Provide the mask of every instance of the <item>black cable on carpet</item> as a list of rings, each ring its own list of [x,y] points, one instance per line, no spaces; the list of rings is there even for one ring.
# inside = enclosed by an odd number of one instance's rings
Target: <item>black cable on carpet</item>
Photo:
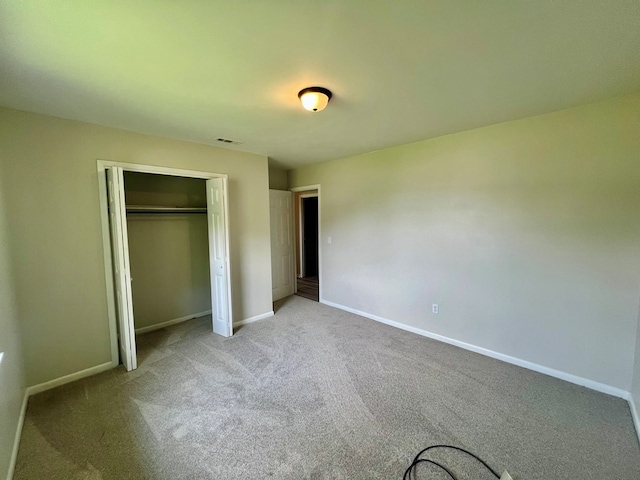
[[[422,463],[433,465],[445,471],[452,480],[458,480],[451,470],[450,470],[440,463],[434,461],[426,458],[419,458],[428,451],[438,448],[445,448],[460,451],[472,457],[478,461],[497,478],[500,479],[500,475],[483,460],[473,453],[463,448],[450,445],[434,445],[423,449],[416,456],[411,464],[406,470],[403,477],[403,480],[411,480],[413,475],[414,480],[416,471],[418,465]],[[512,479],[507,472],[502,476],[505,478]]]

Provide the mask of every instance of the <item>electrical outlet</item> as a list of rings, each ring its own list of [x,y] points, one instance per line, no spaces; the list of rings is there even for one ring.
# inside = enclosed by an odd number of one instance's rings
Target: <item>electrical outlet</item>
[[[513,477],[505,470],[500,478],[500,480],[513,480]]]
[[[438,314],[439,312],[439,308],[438,304],[432,304],[432,313],[434,314]]]

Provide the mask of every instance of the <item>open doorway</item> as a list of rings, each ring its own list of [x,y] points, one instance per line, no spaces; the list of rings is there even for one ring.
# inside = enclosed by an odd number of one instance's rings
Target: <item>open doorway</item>
[[[128,371],[137,368],[135,329],[131,282],[132,282],[127,214],[142,214],[148,216],[166,215],[206,213],[206,224],[210,281],[208,286],[212,313],[212,331],[226,337],[233,334],[229,253],[228,202],[227,175],[104,161],[98,161],[99,192],[103,233],[104,257],[112,351],[112,364],[123,363]],[[207,202],[201,206],[176,206],[174,201],[171,205],[152,204],[128,206],[125,198],[124,171],[175,177],[184,177],[203,180],[206,190],[203,195],[197,195]],[[137,196],[144,199],[150,198],[147,191],[144,196]],[[182,320],[178,318],[166,323]]]
[[[294,192],[296,240],[296,294],[315,301],[319,301],[320,295],[320,240],[319,191],[318,187],[300,190]]]
[[[302,226],[301,230],[302,238],[302,265],[301,263],[302,278],[317,278],[318,274],[318,196],[312,197],[301,197],[301,218]]]

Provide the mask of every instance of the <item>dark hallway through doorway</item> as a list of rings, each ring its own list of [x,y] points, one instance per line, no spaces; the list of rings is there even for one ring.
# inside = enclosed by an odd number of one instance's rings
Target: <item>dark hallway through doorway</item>
[[[301,296],[311,299],[315,301],[319,301],[319,285],[318,272],[319,268],[318,257],[318,197],[316,196],[300,197],[301,221],[300,220],[301,236],[301,259],[302,263],[297,281],[296,293]]]

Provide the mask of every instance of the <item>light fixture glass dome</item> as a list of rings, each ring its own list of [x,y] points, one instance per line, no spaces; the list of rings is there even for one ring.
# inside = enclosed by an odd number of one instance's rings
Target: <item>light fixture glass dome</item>
[[[298,95],[304,108],[309,111],[317,112],[318,111],[322,111],[327,105],[331,98],[332,94],[329,90],[322,87],[309,87],[300,91]]]

